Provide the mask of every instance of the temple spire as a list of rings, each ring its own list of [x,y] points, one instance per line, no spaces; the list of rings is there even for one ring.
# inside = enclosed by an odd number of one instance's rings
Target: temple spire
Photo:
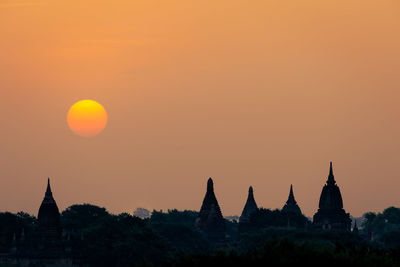
[[[52,193],[50,185],[50,178],[48,178],[48,182],[46,192],[45,194],[48,195],[52,195]]]
[[[291,183],[290,187],[290,191],[288,199],[288,201],[294,201],[295,202],[293,190],[293,187]]]
[[[336,183],[334,179],[333,170],[332,162],[331,160],[330,165],[329,175],[328,177],[327,184],[334,184]]]
[[[288,211],[295,212],[301,214],[301,210],[298,205],[295,199],[293,191],[293,187],[291,183],[290,187],[290,191],[289,194],[288,199],[287,201],[282,209],[284,211]]]
[[[211,192],[215,191],[213,189],[213,181],[211,177],[208,179],[207,186],[207,191]]]
[[[45,195],[43,201],[44,202],[48,203],[51,202],[55,202],[54,198],[53,197],[51,188],[50,183],[50,178],[48,178],[48,181],[46,190]]]

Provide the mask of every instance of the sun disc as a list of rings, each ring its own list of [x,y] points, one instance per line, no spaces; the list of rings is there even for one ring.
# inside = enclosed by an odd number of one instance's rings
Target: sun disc
[[[67,116],[67,122],[70,129],[76,134],[85,137],[91,137],[96,135],[103,131],[107,124],[108,118],[107,112],[101,104],[96,101],[92,100],[81,100],[72,105],[69,110]]]

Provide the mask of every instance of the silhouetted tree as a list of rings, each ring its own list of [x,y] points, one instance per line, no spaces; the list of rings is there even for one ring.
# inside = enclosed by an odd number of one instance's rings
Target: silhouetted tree
[[[28,214],[24,212],[19,212],[15,214],[8,212],[0,212],[0,251],[5,252],[9,250],[14,234],[17,240],[19,239],[23,230],[25,234],[26,233],[31,233],[36,226],[37,220],[35,217]]]
[[[365,236],[376,245],[385,248],[395,248],[400,246],[400,209],[393,207],[389,207],[381,213],[377,213],[369,212],[364,215],[364,220],[362,226],[362,232],[364,236]]]

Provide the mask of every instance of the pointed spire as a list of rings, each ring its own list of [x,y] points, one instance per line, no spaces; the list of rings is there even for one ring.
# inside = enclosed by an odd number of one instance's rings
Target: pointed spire
[[[208,191],[212,192],[213,190],[213,181],[211,177],[208,179],[207,186],[207,191]]]
[[[290,188],[289,199],[293,199],[294,201],[294,198],[293,187],[291,183]]]
[[[301,214],[301,211],[295,199],[293,191],[293,186],[291,183],[288,199],[283,208],[281,209],[284,211],[291,211],[296,212]]]
[[[333,171],[332,162],[331,160],[330,165],[330,169],[328,178],[327,183],[328,184],[332,184],[332,185],[336,183],[334,179]]]
[[[248,198],[248,202],[250,199],[251,202],[255,202],[254,199],[253,190],[252,186],[249,187]]]
[[[295,197],[294,199],[293,187],[291,183],[290,188],[290,190],[287,202],[289,204],[296,204]]]
[[[43,201],[47,203],[48,202],[55,202],[53,197],[51,188],[50,183],[50,178],[48,178],[48,181],[46,190],[45,194],[44,199]]]
[[[46,191],[45,196],[52,196],[52,193],[50,185],[50,178],[48,178],[48,182]]]

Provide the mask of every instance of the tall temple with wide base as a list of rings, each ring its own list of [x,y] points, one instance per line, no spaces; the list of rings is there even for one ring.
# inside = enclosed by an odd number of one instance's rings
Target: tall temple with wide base
[[[291,212],[295,213],[302,214],[301,210],[296,201],[294,195],[293,191],[293,187],[291,184],[290,189],[289,196],[287,201],[282,209],[282,211],[287,212]]]
[[[221,210],[215,195],[214,191],[213,180],[209,177],[207,184],[207,190],[200,210],[198,218],[196,219],[195,226],[200,230],[207,233],[212,234],[219,235],[225,233],[225,221],[222,215]]]
[[[330,162],[330,169],[327,181],[322,190],[319,203],[319,208],[317,212],[313,218],[313,229],[327,230],[346,231],[350,231],[351,227],[351,221],[349,213],[346,213],[343,207],[343,203],[342,198],[339,187],[336,184],[333,173],[332,162]]]
[[[64,253],[61,240],[61,235],[60,214],[56,203],[53,197],[50,185],[50,179],[48,179],[47,187],[44,198],[39,209],[38,216],[38,241],[40,254],[49,255],[60,256]]]
[[[47,187],[44,198],[40,206],[38,214],[38,224],[35,231],[26,236],[23,231],[18,240],[14,237],[13,244],[9,254],[0,257],[0,265],[5,263],[5,266],[75,266],[71,257],[67,242],[63,239],[61,235],[60,214],[56,203],[53,197],[50,185],[50,179],[48,179]]]
[[[239,220],[240,223],[245,223],[249,221],[250,214],[257,210],[258,208],[254,198],[253,189],[251,185],[249,188],[247,200],[245,204],[244,208],[240,217]]]

